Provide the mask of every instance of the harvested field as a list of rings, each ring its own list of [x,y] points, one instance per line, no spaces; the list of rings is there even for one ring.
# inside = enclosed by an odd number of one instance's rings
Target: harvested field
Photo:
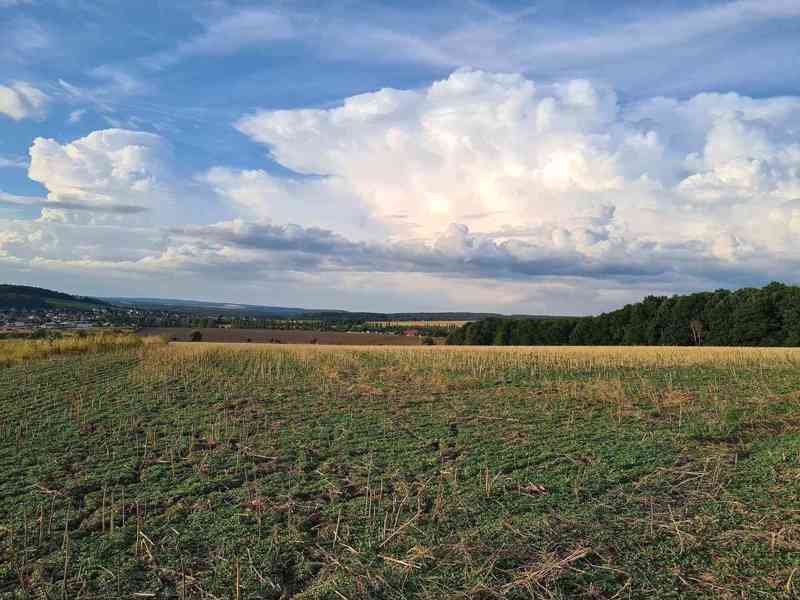
[[[152,342],[135,346],[110,344],[16,362],[0,372],[0,598],[354,599],[512,599],[621,598],[795,599],[800,590],[800,349],[362,347]]]
[[[372,346],[376,345],[409,346],[422,345],[422,338],[409,336],[342,332],[258,329],[182,328],[147,328],[137,331],[140,336],[161,336],[170,341],[191,341],[192,334],[199,331],[202,337],[202,341],[222,343],[255,343],[310,344]]]

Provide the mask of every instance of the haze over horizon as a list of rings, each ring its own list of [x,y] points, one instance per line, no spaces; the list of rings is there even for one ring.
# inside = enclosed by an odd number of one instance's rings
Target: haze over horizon
[[[678,1],[658,3],[477,1],[436,3],[342,2],[154,1],[0,0],[0,280],[95,296],[164,297],[251,304],[391,312],[434,310],[542,314],[595,314],[651,295],[762,285],[774,280],[800,284],[800,3],[795,0]]]

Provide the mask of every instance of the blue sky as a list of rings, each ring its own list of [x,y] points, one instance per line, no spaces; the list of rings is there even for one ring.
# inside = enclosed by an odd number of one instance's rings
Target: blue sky
[[[800,5],[794,0],[663,2],[391,2],[0,0],[0,279],[100,295],[144,295],[291,305],[383,310],[495,310],[503,312],[592,313],[654,293],[761,284],[774,278],[796,283],[800,210]]]

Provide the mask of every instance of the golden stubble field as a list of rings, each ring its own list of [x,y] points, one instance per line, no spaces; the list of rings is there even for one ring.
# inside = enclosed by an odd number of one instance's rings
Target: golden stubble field
[[[170,346],[179,352],[193,353],[199,351],[220,350],[287,353],[299,357],[312,357],[320,353],[335,353],[344,357],[366,352],[379,356],[396,357],[398,361],[448,363],[457,364],[483,362],[496,368],[523,363],[570,366],[587,365],[606,366],[610,368],[640,366],[654,367],[709,366],[761,365],[768,367],[779,365],[800,365],[800,348],[715,347],[607,346],[536,346],[514,347],[490,346],[424,346],[402,347],[364,345],[300,344],[277,346],[245,343],[209,342],[171,342]]]

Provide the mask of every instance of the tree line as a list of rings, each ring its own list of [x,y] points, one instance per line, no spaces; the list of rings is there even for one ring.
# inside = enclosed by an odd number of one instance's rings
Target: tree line
[[[457,345],[649,345],[770,346],[800,346],[800,287],[774,282],[763,288],[745,288],[734,291],[720,289],[715,291],[673,296],[648,296],[642,301],[599,316],[538,319],[489,318],[467,324],[448,335],[448,344]]]

